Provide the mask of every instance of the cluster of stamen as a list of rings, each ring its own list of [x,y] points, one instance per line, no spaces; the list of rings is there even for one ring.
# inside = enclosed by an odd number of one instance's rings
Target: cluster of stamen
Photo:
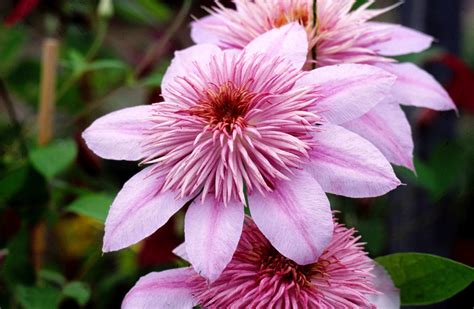
[[[287,24],[291,22],[297,22],[305,27],[310,23],[310,18],[307,6],[302,5],[298,6],[294,6],[289,10],[284,9],[280,10],[278,15],[273,21],[274,27],[278,28]]]
[[[242,128],[246,126],[245,116],[249,110],[252,102],[255,95],[242,86],[238,87],[233,83],[229,81],[220,85],[210,85],[208,89],[206,89],[201,101],[195,106],[188,110],[191,115],[203,118],[211,128],[227,133],[231,133],[236,126]]]
[[[260,280],[266,277],[279,277],[282,282],[289,283],[294,283],[301,288],[311,282],[310,273],[310,266],[299,265],[293,261],[285,257],[280,254],[274,249],[273,252],[266,257],[261,259],[261,264],[260,269],[257,276]]]

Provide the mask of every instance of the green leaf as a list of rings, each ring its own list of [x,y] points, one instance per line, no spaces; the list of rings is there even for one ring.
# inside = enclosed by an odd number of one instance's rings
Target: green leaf
[[[75,300],[76,300],[79,305],[83,306],[89,301],[91,292],[89,286],[85,283],[76,281],[72,281],[64,286],[63,291],[63,295],[71,298]]]
[[[13,170],[8,173],[0,179],[0,201],[6,201],[12,197],[21,189],[27,178],[28,170],[27,166],[23,166]],[[0,206],[1,207],[2,203]]]
[[[18,286],[17,291],[17,297],[19,302],[23,308],[28,309],[43,309],[57,308],[61,300],[62,295],[60,291],[52,287],[36,287],[22,286]]]
[[[65,284],[66,280],[62,274],[58,272],[51,270],[43,269],[39,271],[38,275],[40,279],[51,283],[55,283],[59,285],[59,286],[63,286]]]
[[[10,286],[14,286],[18,284],[32,284],[34,281],[34,271],[30,259],[29,249],[30,242],[28,229],[25,224],[20,230],[8,243],[7,248],[8,252],[3,263],[2,267],[0,267],[0,278]]]
[[[86,71],[92,71],[104,69],[120,69],[122,70],[127,69],[127,65],[123,62],[119,60],[113,59],[101,59],[103,60],[98,60],[86,65],[85,70]]]
[[[68,211],[83,215],[94,218],[101,222],[105,222],[108,210],[114,199],[114,196],[108,194],[100,193],[92,193],[90,194],[86,194],[81,196],[68,206],[66,208]]]
[[[401,302],[405,305],[422,305],[440,302],[449,298],[461,291],[474,281],[474,268],[462,264],[443,257],[419,253],[398,253],[377,258],[376,261],[385,267],[390,274],[395,285],[400,289],[401,295]]]
[[[34,168],[47,179],[52,179],[67,168],[75,160],[77,153],[77,148],[75,143],[72,139],[57,141],[46,146],[34,149],[30,153],[30,160]]]

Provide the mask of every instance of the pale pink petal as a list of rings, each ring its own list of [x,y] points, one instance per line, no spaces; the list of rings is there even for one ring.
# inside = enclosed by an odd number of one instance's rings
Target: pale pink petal
[[[170,90],[169,84],[174,82],[177,77],[184,77],[188,76],[190,71],[198,64],[201,69],[208,69],[211,58],[218,55],[222,52],[219,47],[212,44],[198,44],[180,51],[176,51],[173,59],[171,63],[163,77],[161,86],[162,90],[162,94],[166,101],[167,97],[171,97],[169,92]]]
[[[154,124],[151,120],[154,107],[150,105],[145,105],[127,108],[110,113],[96,120],[83,132],[82,136],[89,148],[99,156],[106,159],[119,160],[139,160],[145,157],[146,153],[143,146],[148,133],[150,129]]]
[[[104,238],[103,251],[106,252],[118,250],[134,244],[150,235],[167,222],[171,216],[179,210],[186,202],[186,200],[175,200],[175,193],[169,192],[161,193],[160,191],[164,182],[164,177],[151,173],[153,167],[147,167],[127,181],[115,199],[109,211],[105,224],[105,233]]]
[[[320,127],[320,131],[314,134],[314,138],[316,145],[312,150],[310,154],[311,162],[304,167],[319,183],[325,192],[356,198],[380,196],[392,190],[398,186],[400,182],[395,175],[391,165],[378,149],[369,142],[356,134],[338,126],[328,124]]]
[[[381,69],[372,66],[360,64],[343,64],[339,65],[322,67],[309,72],[296,82],[296,86],[307,86],[312,85],[317,87],[315,95],[319,97],[316,108],[323,117],[332,123],[339,124],[358,118],[370,110],[389,94],[392,86],[395,81],[395,77]]]
[[[273,192],[269,192],[264,196],[256,191],[249,196],[249,204],[252,217],[259,228],[266,237],[281,254],[303,265],[314,263],[322,253],[331,240],[333,233],[333,224],[332,215],[328,199],[318,183],[306,171],[300,170],[289,181],[283,181],[279,183]]]
[[[216,200],[212,197],[208,196],[202,204],[200,201],[194,201],[190,206],[186,213],[185,220],[185,241],[186,251],[189,260],[196,272],[212,281],[218,278],[221,273],[230,261],[236,248],[242,232],[244,213],[243,205],[239,202],[231,202],[226,205]]]
[[[376,263],[372,273],[374,276],[374,283],[376,290],[382,293],[378,295],[370,294],[367,295],[368,300],[378,308],[389,309],[396,309],[400,308],[400,291],[394,285],[390,277],[390,276],[382,266]]]
[[[349,130],[358,134],[376,146],[389,161],[394,164],[404,166],[410,169],[414,170],[413,159],[413,151],[414,147],[410,125],[403,111],[397,103],[383,101],[364,115],[359,118],[341,125]]]
[[[433,41],[433,37],[412,29],[400,25],[376,22],[369,22],[366,24],[376,29],[380,29],[389,39],[370,46],[371,49],[381,55],[388,56],[394,56],[420,52],[430,47]]]
[[[399,104],[409,105],[437,110],[451,110],[456,108],[454,103],[445,90],[430,74],[411,63],[390,64],[384,63],[379,63],[376,65],[397,76],[397,79],[392,89],[392,93]]]
[[[133,288],[128,292],[123,301],[122,306],[123,309],[134,309],[138,308],[143,309],[166,308],[174,309],[175,308],[192,308],[197,305],[197,301],[193,296],[193,288],[197,281],[195,273],[191,267],[185,268],[172,269],[160,272],[154,272],[140,278]]]
[[[182,259],[186,261],[189,261],[189,258],[186,251],[186,247],[185,243],[182,243],[174,249],[173,250],[172,252],[177,256]]]
[[[290,61],[296,69],[301,69],[305,63],[307,58],[308,46],[307,34],[302,26],[296,23],[291,23],[279,28],[271,30],[259,36],[247,45],[244,50],[246,54],[260,54],[264,53],[276,57],[281,57]]]
[[[208,15],[191,23],[191,37],[194,42],[198,44],[207,43],[218,45],[220,41],[219,36],[213,29],[215,27],[219,27],[223,25],[223,22],[218,18],[213,15]]]

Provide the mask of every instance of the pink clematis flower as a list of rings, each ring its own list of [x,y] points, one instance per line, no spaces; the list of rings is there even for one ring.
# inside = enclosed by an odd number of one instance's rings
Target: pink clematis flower
[[[423,51],[431,45],[433,38],[417,31],[395,24],[368,21],[393,8],[377,9],[368,8],[376,1],[372,0],[352,11],[356,0],[258,0],[234,0],[237,9],[227,8],[218,3],[214,9],[208,10],[211,15],[192,23],[192,37],[196,43],[212,42],[222,48],[241,49],[256,37],[270,30],[292,22],[297,22],[305,27],[309,43],[307,68],[315,65],[319,67],[344,63],[358,63],[374,65],[394,74],[397,78],[390,96],[366,114],[341,125],[371,141],[392,163],[413,169],[413,143],[410,126],[398,103],[438,110],[446,110],[455,109],[455,105],[445,90],[425,71],[410,63],[399,63],[388,57]]]
[[[216,279],[230,260],[240,237],[244,217],[245,189],[252,216],[263,233],[282,254],[300,264],[310,263],[320,255],[332,236],[332,216],[326,192],[352,197],[366,197],[382,195],[400,185],[387,159],[372,145],[357,135],[337,125],[361,116],[381,101],[393,85],[394,76],[372,66],[353,64],[322,68],[309,72],[300,70],[306,61],[307,40],[305,30],[297,24],[290,24],[257,37],[241,51],[223,50],[211,44],[197,45],[177,53],[162,82],[164,102],[148,106],[139,106],[116,111],[97,120],[82,134],[87,144],[98,155],[108,159],[125,160],[140,160],[148,166],[128,181],[113,202],[105,224],[104,251],[118,250],[140,241],[162,226],[186,203],[190,202],[185,218],[185,239],[189,258],[196,270],[212,280]]]
[[[281,255],[262,234],[251,219],[247,217],[238,247],[231,261],[216,281],[209,283],[190,267],[151,273],[141,278],[126,296],[121,308],[191,308],[196,305],[206,308],[381,308],[386,309],[399,308],[400,304],[399,294],[386,271],[367,256],[363,249],[363,244],[359,242],[360,237],[354,237],[355,231],[335,222],[333,237],[321,256],[308,265],[302,266]],[[175,253],[186,259],[182,246],[178,247]]]

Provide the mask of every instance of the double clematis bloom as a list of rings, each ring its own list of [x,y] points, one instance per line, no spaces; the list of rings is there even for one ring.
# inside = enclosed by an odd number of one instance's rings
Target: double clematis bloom
[[[389,276],[382,267],[369,258],[363,250],[363,244],[359,242],[359,237],[354,236],[355,231],[335,223],[333,237],[319,258],[307,265],[301,266],[281,255],[262,234],[251,219],[247,217],[244,226],[241,238],[233,258],[216,281],[209,283],[195,272],[191,267],[168,270],[156,273],[151,273],[141,278],[129,292],[123,301],[122,308],[191,308],[196,305],[206,308],[381,308],[385,309],[400,308],[399,292],[394,286]],[[183,248],[177,247],[177,254],[182,255]]]
[[[189,203],[185,218],[185,241],[187,254],[196,271],[214,281],[230,261],[239,241],[244,219],[244,205],[248,206],[257,225],[275,248],[284,256],[302,265],[315,262],[332,238],[333,224],[330,207],[325,192],[352,197],[366,197],[383,195],[400,184],[387,160],[371,143],[338,125],[358,118],[382,101],[395,81],[393,75],[375,67],[352,64],[326,67],[310,71],[300,70],[306,62],[308,44],[305,29],[294,23],[268,32],[252,41],[242,50],[222,50],[213,44],[199,44],[177,53],[163,79],[162,90],[164,101],[153,105],[132,107],[111,113],[95,121],[83,134],[86,143],[98,156],[118,160],[140,160],[146,167],[126,183],[113,202],[106,221],[103,251],[114,251],[136,243],[154,232],[185,204]]]
[[[308,40],[308,62],[306,67],[316,66],[320,67],[344,63],[354,63],[374,65],[395,75],[397,79],[391,91],[391,95],[364,115],[340,125],[362,136],[374,144],[392,163],[413,169],[413,143],[410,126],[399,104],[442,110],[456,109],[447,92],[435,80],[431,75],[411,63],[399,63],[388,57],[423,51],[431,45],[433,38],[427,35],[399,25],[369,21],[393,8],[377,9],[368,8],[376,1],[370,0],[353,11],[356,0],[234,0],[236,9],[227,8],[218,3],[215,8],[208,10],[211,15],[194,22],[192,26],[192,37],[196,43],[213,43],[225,49],[242,49],[255,38],[263,33],[291,22],[297,22],[305,27]]]

